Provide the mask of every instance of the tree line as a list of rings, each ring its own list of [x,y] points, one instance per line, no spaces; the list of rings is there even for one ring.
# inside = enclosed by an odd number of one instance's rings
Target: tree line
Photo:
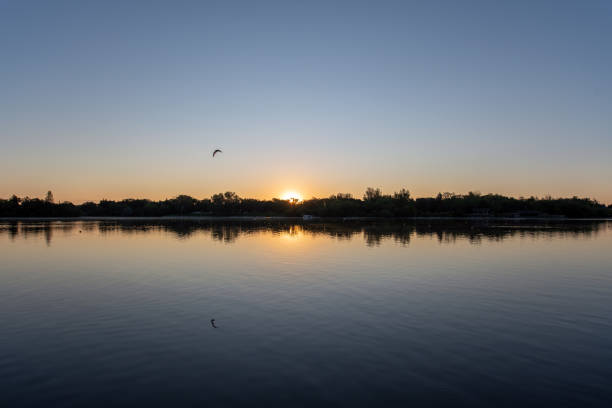
[[[589,198],[561,198],[543,197],[516,198],[493,194],[482,195],[476,192],[466,194],[440,193],[435,197],[423,198],[413,198],[406,188],[392,194],[383,194],[380,189],[368,188],[362,198],[355,198],[350,194],[340,193],[324,198],[313,198],[302,201],[274,199],[262,200],[240,197],[234,192],[220,193],[201,200],[185,195],[158,201],[144,199],[104,200],[76,205],[69,202],[55,202],[51,191],[43,198],[21,198],[14,195],[8,199],[0,199],[0,217],[78,217],[83,216],[98,217],[103,216],[122,217],[197,216],[282,216],[299,217],[306,215],[321,217],[467,217],[471,216],[534,217],[559,216],[575,218],[612,217],[612,205],[607,206]]]

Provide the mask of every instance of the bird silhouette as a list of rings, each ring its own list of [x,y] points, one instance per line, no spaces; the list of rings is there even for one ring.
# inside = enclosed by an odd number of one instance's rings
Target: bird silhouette
[[[222,150],[218,149],[216,149],[212,154],[212,155],[214,158],[217,153],[222,153]]]
[[[217,326],[215,324],[215,320],[214,318],[210,320],[211,324],[213,328],[217,328]]]

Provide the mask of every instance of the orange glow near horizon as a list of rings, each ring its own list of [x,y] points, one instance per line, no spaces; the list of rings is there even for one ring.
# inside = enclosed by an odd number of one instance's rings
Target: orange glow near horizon
[[[299,202],[303,201],[303,198],[301,194],[297,192],[293,191],[286,191],[281,195],[281,199],[295,202]]]
[[[403,187],[408,187],[413,198],[434,197],[440,192],[449,191],[459,194],[466,194],[472,190],[478,190],[484,195],[491,193],[517,198],[531,196],[544,197],[539,191],[545,191],[554,198],[569,198],[574,195],[593,198],[606,205],[612,204],[612,197],[610,188],[603,194],[591,195],[585,186],[583,190],[568,191],[551,189],[537,188],[523,190],[519,189],[495,189],[491,187],[478,188],[462,185],[458,188],[447,186],[439,188],[424,185],[422,182],[409,184],[391,184],[385,185],[364,182],[361,186],[354,183],[347,183],[345,187],[337,188],[322,181],[320,188],[308,180],[300,184],[300,193],[296,188],[286,189],[282,187],[293,183],[286,180],[271,182],[270,185],[245,186],[238,184],[226,183],[232,187],[227,187],[219,183],[199,189],[195,182],[183,182],[170,186],[164,183],[158,185],[154,183],[130,184],[123,186],[118,181],[116,185],[96,183],[89,186],[66,184],[56,185],[43,179],[38,186],[28,185],[20,186],[12,179],[5,184],[0,183],[0,199],[8,199],[14,194],[22,198],[27,197],[44,198],[47,191],[52,190],[56,202],[68,201],[78,205],[88,201],[98,202],[104,199],[118,201],[131,198],[158,201],[173,198],[183,194],[201,200],[226,191],[233,191],[241,197],[262,200],[277,198],[288,200],[293,197],[299,202],[312,197],[324,198],[340,192],[352,194],[356,198],[360,198],[368,185],[381,188],[384,194],[392,194]]]

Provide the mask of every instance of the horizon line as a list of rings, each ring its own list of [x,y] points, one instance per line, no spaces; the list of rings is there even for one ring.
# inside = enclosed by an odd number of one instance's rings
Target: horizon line
[[[366,191],[361,196],[350,193],[345,193],[339,192],[330,194],[326,196],[312,196],[308,198],[293,197],[284,199],[280,197],[275,196],[268,198],[260,198],[241,196],[235,192],[229,190],[212,194],[201,198],[188,194],[179,194],[158,199],[154,199],[146,197],[129,196],[118,199],[102,198],[95,200],[72,201],[66,200],[52,201],[57,204],[62,203],[70,203],[76,205],[80,205],[91,202],[95,203],[99,203],[103,201],[109,201],[118,202],[130,200],[144,200],[154,202],[158,202],[172,200],[182,196],[190,197],[198,201],[210,200],[216,195],[221,194],[232,193],[238,198],[244,200],[271,201],[275,200],[286,201],[294,201],[299,203],[311,200],[318,200],[342,197],[340,198],[364,201],[367,190]],[[439,195],[443,199],[461,198],[472,195],[479,197],[494,196],[518,200],[526,200],[530,199],[541,200],[564,200],[571,199],[588,200],[611,207],[612,203],[606,203],[592,197],[575,195],[569,196],[554,196],[547,194],[541,196],[537,195],[523,196],[508,195],[493,192],[483,193],[479,191],[468,191],[467,193],[441,192],[433,196],[429,195],[412,195],[408,189],[401,189],[392,193],[383,193],[381,188],[374,188],[373,190],[378,192],[381,197],[392,197],[396,194],[405,191],[409,194],[408,198],[413,200],[420,199],[436,199]],[[44,196],[40,197],[20,196],[16,194],[12,194],[7,198],[0,197],[0,200],[10,201],[14,196],[22,200],[28,199],[32,200],[36,199],[45,200]]]

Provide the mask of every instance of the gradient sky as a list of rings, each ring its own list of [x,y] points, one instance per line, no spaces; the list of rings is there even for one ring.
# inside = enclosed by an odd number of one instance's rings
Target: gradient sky
[[[218,1],[0,1],[0,196],[42,196],[51,188],[57,200],[81,201],[133,197],[160,199],[183,193],[203,198],[228,189],[242,196],[269,198],[294,189],[306,197],[348,192],[360,196],[369,185],[389,193],[406,186],[415,196],[474,191],[519,195],[587,196],[612,204],[612,1],[422,1],[334,1]],[[213,160],[210,152],[218,147],[225,151]]]

